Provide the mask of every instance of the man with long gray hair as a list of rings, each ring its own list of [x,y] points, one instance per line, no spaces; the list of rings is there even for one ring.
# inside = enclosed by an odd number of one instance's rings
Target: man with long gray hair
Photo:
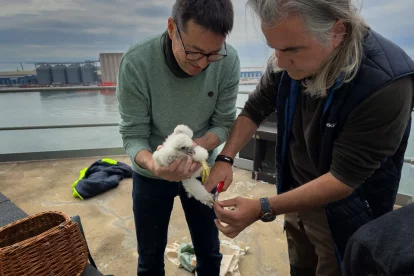
[[[256,89],[250,96],[232,129],[228,140],[212,170],[206,188],[211,191],[219,181],[225,181],[224,190],[232,183],[232,160],[254,134],[262,122],[273,112],[277,112],[277,195],[256,200],[237,197],[215,205],[215,211],[219,219],[216,224],[220,231],[232,238],[259,219],[265,222],[273,221],[277,215],[284,214],[286,234],[292,275],[340,275],[341,261],[349,237],[360,227],[370,221],[392,211],[399,185],[404,155],[409,137],[413,105],[414,63],[402,49],[370,28],[360,15],[351,0],[249,0],[248,4],[260,18],[262,30],[268,44],[275,51],[267,70]],[[229,211],[223,207],[237,206]]]

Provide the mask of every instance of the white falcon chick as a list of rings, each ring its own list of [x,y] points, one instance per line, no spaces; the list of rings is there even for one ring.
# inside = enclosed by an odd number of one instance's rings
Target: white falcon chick
[[[193,132],[187,125],[178,125],[175,129],[173,133],[169,135],[163,144],[163,146],[153,153],[153,160],[160,166],[168,166],[177,159],[187,156],[191,156],[194,161],[202,163],[207,161],[208,155],[208,151],[199,145],[194,146],[192,138],[193,136]],[[182,183],[184,188],[188,194],[188,198],[192,196],[207,206],[212,207],[215,202],[211,194],[207,192],[207,191],[201,182],[196,178],[201,177],[202,167],[188,179],[183,180]]]

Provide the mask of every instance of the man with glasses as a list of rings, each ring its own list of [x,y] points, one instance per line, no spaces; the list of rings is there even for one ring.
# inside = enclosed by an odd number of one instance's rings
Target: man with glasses
[[[194,132],[194,142],[208,150],[210,155],[208,162],[211,166],[218,155],[216,148],[226,140],[236,116],[236,103],[240,73],[240,65],[236,50],[224,41],[232,29],[234,15],[231,0],[176,0],[172,11],[172,15],[168,20],[168,28],[166,32],[136,45],[129,49],[123,56],[119,69],[117,93],[121,118],[120,128],[125,150],[131,159],[134,172],[133,177],[133,207],[138,246],[138,275],[165,275],[164,262],[164,253],[167,242],[169,221],[175,197],[180,197],[189,228],[197,259],[196,269],[198,276],[219,276],[221,258],[218,231],[214,223],[215,215],[212,209],[187,196],[180,181],[192,175],[200,166],[189,158],[176,161],[166,168],[160,168],[153,162],[152,154],[177,125],[182,124],[188,125]]]

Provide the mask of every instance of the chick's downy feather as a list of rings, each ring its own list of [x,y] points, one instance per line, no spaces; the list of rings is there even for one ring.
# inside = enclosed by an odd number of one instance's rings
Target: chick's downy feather
[[[178,125],[175,129],[173,133],[168,136],[162,147],[153,153],[153,159],[160,166],[168,166],[177,159],[189,156],[196,162],[205,162],[208,157],[208,151],[200,146],[194,144],[192,139],[193,133],[191,129],[184,125]],[[200,177],[203,168],[202,167],[194,173],[190,178],[182,181],[183,186],[190,197],[192,196],[204,204],[211,207],[213,205],[214,201],[211,194],[207,192],[207,191],[197,177]]]
[[[173,162],[178,159],[183,158],[189,155],[193,152],[193,142],[191,138],[184,134],[174,134],[169,136],[165,141],[163,147],[153,153],[153,157],[156,162],[161,166],[169,166]]]

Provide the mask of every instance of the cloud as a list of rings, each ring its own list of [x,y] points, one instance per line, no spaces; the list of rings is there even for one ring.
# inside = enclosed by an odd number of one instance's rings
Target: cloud
[[[396,0],[388,1],[370,0],[366,0],[363,8],[361,12],[362,15],[371,27],[381,33],[385,36],[390,38],[403,37],[413,37],[414,33],[414,18],[411,13],[414,9],[414,1],[410,0]]]
[[[164,19],[170,16],[171,14],[171,7],[152,5],[154,4],[149,4],[148,6],[140,7],[135,10],[136,15],[139,16],[150,18],[155,18],[160,17]]]
[[[165,30],[174,0],[19,0],[14,0],[1,5],[0,13],[0,62],[13,61],[42,60],[66,60],[98,59],[99,52],[124,52],[132,45]],[[373,28],[405,49],[410,55],[414,56],[414,17],[410,14],[414,7],[414,0],[365,0],[361,13]],[[234,28],[227,41],[238,50],[242,66],[263,66],[271,52],[267,46],[258,21],[250,10],[246,10],[246,0],[233,0],[235,15]],[[0,68],[3,71],[6,65],[2,64]],[[11,70],[16,69],[13,64]]]

